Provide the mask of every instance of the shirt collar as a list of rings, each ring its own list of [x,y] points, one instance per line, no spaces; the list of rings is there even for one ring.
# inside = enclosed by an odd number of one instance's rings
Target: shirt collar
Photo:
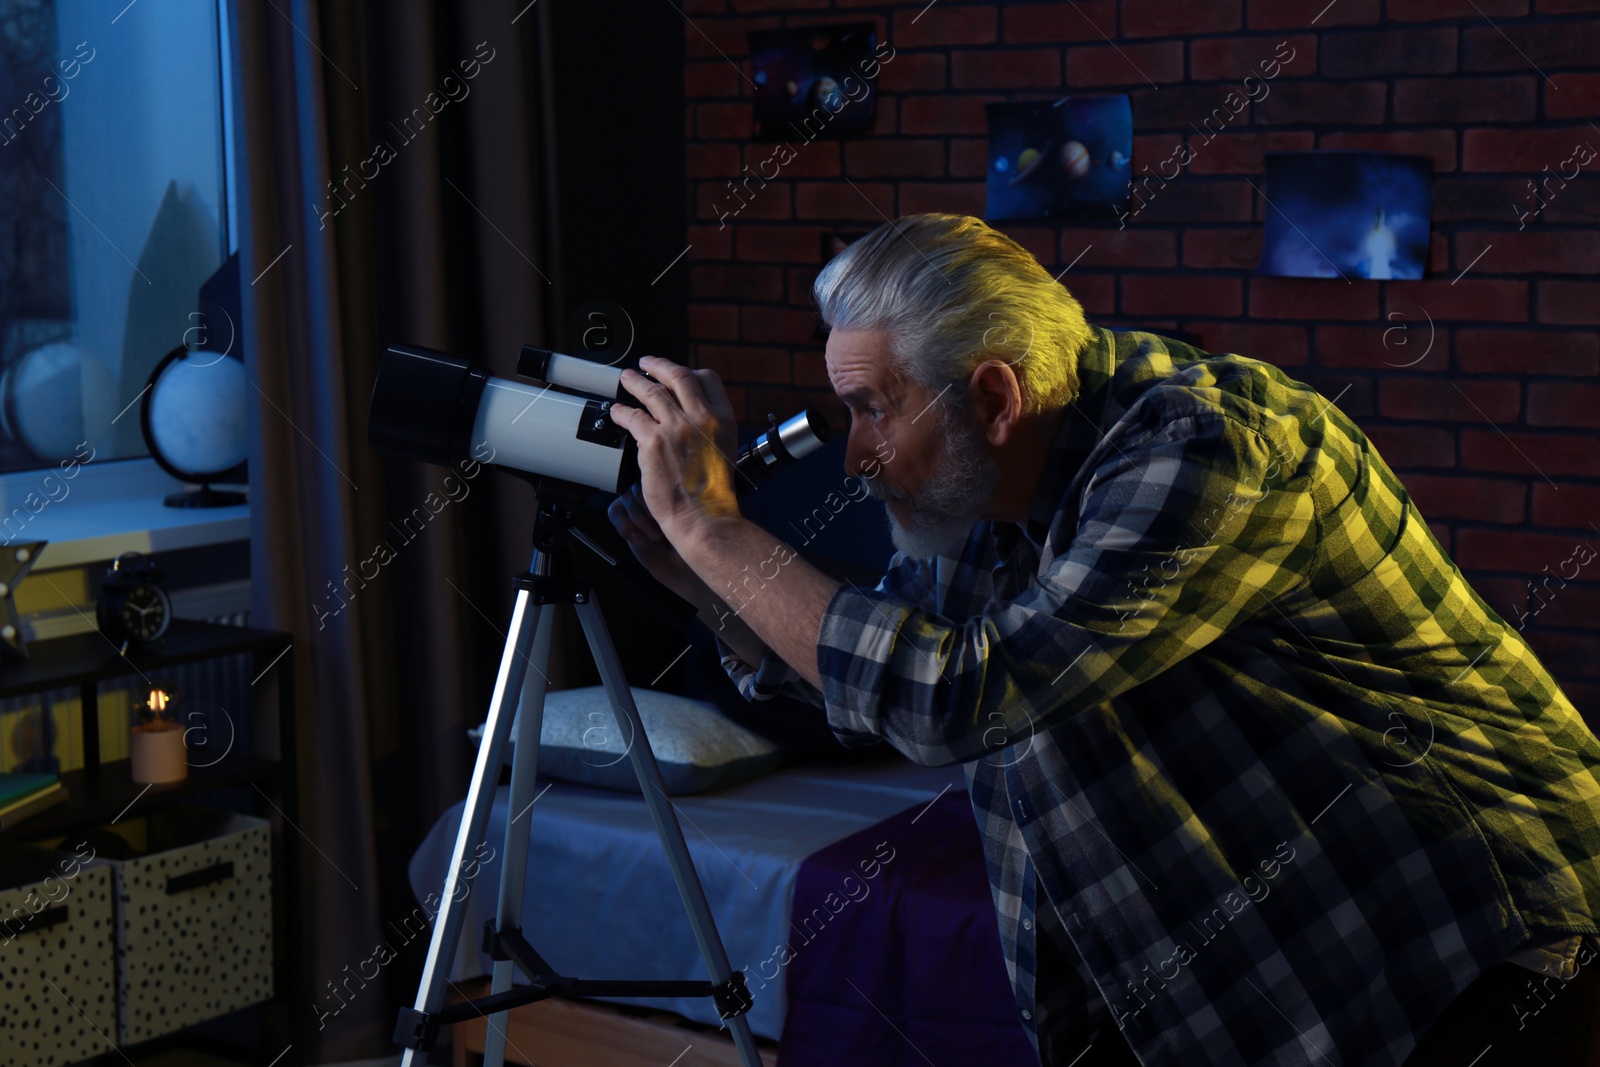
[[[1103,434],[1099,427],[1109,384],[1115,371],[1115,345],[1113,335],[1106,329],[1091,325],[1091,338],[1078,355],[1077,366],[1079,386],[1077,395],[1068,405],[1064,418],[1052,443],[1038,484],[1030,500],[1026,533],[1036,545],[1042,545],[1054,518],[1059,511],[1067,488]]]

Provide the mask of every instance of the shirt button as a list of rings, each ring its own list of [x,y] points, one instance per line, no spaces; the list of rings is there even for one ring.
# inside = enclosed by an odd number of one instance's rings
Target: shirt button
[[[1021,1009],[1021,1017],[1025,1020],[1031,1020],[1033,1014],[1027,1009]]]
[[[1024,930],[1032,931],[1033,925],[1032,921],[1028,919],[1024,919],[1022,923]]]

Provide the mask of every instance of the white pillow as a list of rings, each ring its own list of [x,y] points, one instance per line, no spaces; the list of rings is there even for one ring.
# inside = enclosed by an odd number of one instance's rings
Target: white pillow
[[[782,763],[783,748],[727,718],[710,703],[643,688],[633,688],[632,693],[669,794],[684,795],[722,788],[772,772]],[[641,792],[628,751],[633,740],[625,722],[619,730],[603,685],[546,692],[537,769],[539,776],[635,793]],[[514,746],[520,719],[520,706],[514,718],[510,740]],[[483,724],[468,732],[481,742]]]

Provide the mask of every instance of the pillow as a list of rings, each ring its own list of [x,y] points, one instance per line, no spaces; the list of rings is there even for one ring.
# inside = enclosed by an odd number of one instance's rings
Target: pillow
[[[633,696],[669,795],[687,795],[726,787],[770,773],[784,761],[783,748],[725,717],[710,703],[643,688],[633,688]],[[627,724],[619,730],[603,685],[546,692],[537,769],[538,776],[639,794],[640,790],[628,752]],[[510,741],[514,745],[520,721],[520,706],[514,717]],[[469,733],[481,742],[483,723]]]

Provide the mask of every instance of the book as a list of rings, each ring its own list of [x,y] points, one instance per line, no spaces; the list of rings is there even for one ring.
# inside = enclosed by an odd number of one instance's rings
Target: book
[[[22,773],[13,772],[0,774],[0,810],[16,801],[40,791],[57,782],[57,776],[52,773]]]
[[[68,798],[68,789],[57,780],[43,789],[0,809],[0,831],[8,830],[23,821],[41,812],[66,802]]]

